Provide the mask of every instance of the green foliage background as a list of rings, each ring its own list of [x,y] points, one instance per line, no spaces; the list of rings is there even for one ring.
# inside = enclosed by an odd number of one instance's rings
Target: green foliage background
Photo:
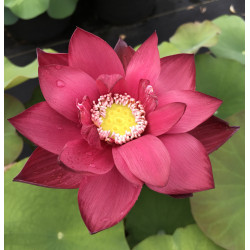
[[[58,19],[62,19],[72,15],[75,10],[78,0],[4,0],[4,21],[5,25],[11,25],[17,22],[19,18],[21,19],[28,20],[36,17],[46,12],[51,18]]]

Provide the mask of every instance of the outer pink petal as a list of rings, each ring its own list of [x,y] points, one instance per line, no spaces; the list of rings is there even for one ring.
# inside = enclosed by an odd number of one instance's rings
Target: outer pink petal
[[[59,165],[57,160],[58,156],[47,151],[39,147],[32,153],[32,154],[22,170],[14,179],[14,181],[22,182],[40,186],[54,188],[74,189],[79,187],[83,177],[83,173],[76,173],[69,170]]]
[[[80,128],[73,122],[67,119],[59,114],[55,111],[45,102],[42,102],[34,105],[20,114],[10,119],[9,120],[12,125],[22,134],[30,140],[41,147],[55,154],[59,154],[67,142],[81,137]]]
[[[113,168],[114,164],[112,154],[112,150],[110,146],[107,146],[99,150],[90,146],[87,142],[82,139],[78,140],[71,141],[66,144],[59,157],[59,159],[64,165],[68,167],[74,171],[78,171],[87,172],[98,174],[103,174],[109,172]]]
[[[88,96],[91,102],[99,97],[99,94],[94,79],[79,69],[75,69],[70,67],[65,66],[53,65],[48,65],[39,67],[39,76],[40,86],[43,94],[45,98],[49,105],[59,113],[71,120],[77,122],[79,121],[78,116],[78,110],[76,107],[76,102],[77,100],[81,101],[84,96]]]
[[[118,74],[115,74],[111,75],[100,75],[97,79],[96,81],[99,92],[102,95],[110,93],[113,88],[116,84],[122,77],[122,76]]]
[[[122,64],[114,50],[104,41],[100,38],[90,33],[79,28],[77,28],[73,34],[70,41],[69,48],[69,65],[75,68],[79,68],[91,76],[95,79],[102,74],[119,74],[124,76],[124,70]]]
[[[81,215],[86,225],[91,233],[95,233],[102,230],[106,229],[116,224],[122,220],[131,209],[138,198],[141,190],[141,187],[132,184],[123,177],[122,177],[115,167],[111,171],[106,174],[90,177],[84,177],[79,189],[78,198],[78,202]]]
[[[186,104],[187,106],[184,114],[177,124],[175,124],[167,133],[181,133],[186,132],[191,130],[203,122],[211,116],[212,116],[217,109],[221,105],[222,101],[214,97],[209,96],[199,92],[186,90],[174,90],[166,93],[158,98],[158,108],[165,106],[167,104],[174,102],[181,102]]]
[[[160,96],[162,94],[168,91],[173,90],[195,90],[195,78],[196,74],[195,65],[194,55],[190,54],[177,54],[179,55],[174,55],[161,58],[161,71],[158,79],[155,85],[155,90],[156,94]]]
[[[122,63],[125,71],[126,71],[128,65],[135,52],[134,49],[127,45],[128,44],[124,41],[125,40],[119,39],[114,49]]]
[[[168,180],[169,173],[170,169],[170,157],[168,152],[166,148],[163,144],[157,137],[150,135],[145,135],[140,138],[127,143],[121,146],[116,149],[124,160],[132,173],[134,175],[144,182],[149,183],[156,186],[165,186]]]
[[[157,45],[158,41],[158,39],[156,33],[153,33],[140,47],[136,52],[130,61],[126,72],[126,78],[125,78],[128,83],[128,89],[131,89],[133,98],[137,98],[138,84],[141,79],[145,79],[149,80],[151,85],[154,85],[160,73],[160,61],[158,49]]]
[[[214,188],[214,184],[211,164],[205,149],[203,145],[196,139],[192,136],[186,133],[183,134],[169,135],[160,136],[160,138],[166,147],[169,152],[171,159],[171,169],[169,177],[169,181],[165,187],[155,187],[151,185],[147,185],[152,189],[158,192],[163,193],[170,195],[182,195]]]
[[[39,66],[42,66],[52,64],[63,65],[68,66],[68,54],[66,53],[49,53],[45,52],[38,48],[36,51],[37,51],[37,57]]]
[[[163,107],[152,112],[147,115],[147,118],[148,124],[145,132],[153,135],[158,136],[164,134],[180,120],[184,113],[186,108],[186,105],[182,103],[170,103]]]
[[[189,133],[199,140],[204,146],[207,151],[208,155],[209,154],[216,150],[226,142],[239,128],[240,127],[230,127],[228,123],[214,116],[213,116],[207,120],[191,131]]]
[[[118,170],[126,179],[132,183],[136,184],[137,185],[142,186],[143,184],[144,183],[133,174],[132,173],[129,168],[127,164],[120,154],[118,149],[117,147],[113,147],[112,150],[114,162]]]

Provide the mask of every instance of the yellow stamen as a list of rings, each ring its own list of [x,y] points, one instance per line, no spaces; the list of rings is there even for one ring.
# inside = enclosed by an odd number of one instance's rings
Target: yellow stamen
[[[102,129],[106,131],[110,130],[111,134],[113,133],[113,132],[121,135],[125,135],[126,131],[130,131],[130,127],[135,126],[138,124],[135,122],[135,118],[130,108],[129,107],[114,103],[112,106],[107,108],[106,111],[106,117],[101,119],[103,120],[103,121],[101,125]]]

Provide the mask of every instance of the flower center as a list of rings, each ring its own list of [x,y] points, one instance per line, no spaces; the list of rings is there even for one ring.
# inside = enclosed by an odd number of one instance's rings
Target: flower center
[[[116,94],[108,93],[110,94],[100,96],[96,105],[95,101],[93,107],[91,110],[92,115],[91,115],[93,123],[98,127],[97,129],[101,139],[111,143],[122,144],[127,142],[135,138],[138,138],[145,129],[148,122],[145,119],[145,111],[141,103],[125,93],[124,95]]]
[[[135,121],[135,118],[132,113],[131,109],[126,106],[123,106],[119,104],[112,104],[111,107],[106,108],[106,115],[102,122],[101,126],[104,131],[109,131],[109,129],[111,133],[116,133],[121,135],[125,135],[126,131],[131,129],[129,129],[129,128],[137,125]]]

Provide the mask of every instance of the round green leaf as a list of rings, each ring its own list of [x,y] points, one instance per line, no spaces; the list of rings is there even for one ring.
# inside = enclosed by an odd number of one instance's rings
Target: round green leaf
[[[22,150],[23,146],[23,141],[21,137],[17,134],[15,128],[11,125],[7,119],[12,117],[16,115],[24,110],[24,107],[22,103],[17,99],[12,96],[5,94],[4,97],[4,165],[7,165],[11,163],[18,157]]]
[[[158,46],[160,57],[160,58],[181,53],[181,51],[174,45],[168,42],[165,42],[165,41],[158,45]]]
[[[37,59],[34,60],[34,61],[27,65],[22,67],[14,64],[6,57],[4,57],[4,89],[8,89],[16,86],[26,81],[26,80],[36,78],[38,75],[38,66]],[[57,51],[50,49],[44,49],[45,52],[53,53]]]
[[[215,189],[200,193],[195,194],[193,198],[190,199],[191,202],[192,212],[197,223],[204,233],[217,244],[229,250],[241,249],[245,249],[244,244],[244,233],[245,195],[245,175],[244,160],[245,156],[244,141],[244,112],[233,115],[228,120],[230,124],[240,125],[239,131],[224,145],[218,150],[211,155],[211,159],[215,183]]]
[[[168,42],[165,41],[163,42],[162,43],[158,45],[158,47],[160,58],[168,56],[178,54],[182,52],[174,45]],[[142,45],[141,44],[134,47],[135,52],[136,50],[137,52],[138,48]]]
[[[37,60],[35,60],[31,63],[23,67],[18,66],[14,64],[9,60],[5,57],[4,58],[4,88],[7,89],[11,88],[29,79],[36,78],[38,74],[38,67]]]
[[[20,4],[25,0],[4,0],[4,6],[10,8],[16,5]]]
[[[147,238],[134,247],[132,250],[173,250],[178,250],[175,248],[175,244],[172,236],[170,235],[160,234],[158,235],[154,235]]]
[[[4,165],[7,165],[11,163],[19,156],[22,151],[23,147],[23,141],[21,137],[17,135],[16,131],[14,130],[13,132],[7,133],[5,131],[4,136]]]
[[[243,64],[245,63],[245,24],[244,20],[240,17],[233,15],[234,16],[224,15],[213,20],[213,23],[217,25],[221,30],[221,34],[218,42],[215,46],[211,48],[211,50],[217,57],[221,57],[231,59],[233,59]]]
[[[231,115],[244,109],[245,100],[245,88],[244,84],[245,80],[245,70],[244,66],[238,62],[231,60],[220,58],[214,58],[209,55],[197,55],[195,59],[196,63],[196,82],[197,90],[204,93],[218,98],[224,101],[216,113],[217,116],[221,118],[225,118]]]
[[[5,193],[4,197],[5,235],[5,250],[67,250],[89,249],[102,250],[129,250],[124,234],[124,228],[122,222],[111,228],[98,233],[94,235],[90,235],[81,218],[78,207],[77,196],[77,190],[72,190],[52,189],[33,186],[28,184],[12,182],[12,179],[16,176],[23,166],[27,159],[26,159],[14,165],[5,172]]]
[[[50,17],[57,19],[60,19],[65,18],[71,15],[72,15],[75,10],[78,0],[50,0],[49,7],[47,11]]]
[[[127,238],[130,245],[133,246],[147,237],[156,234],[160,232],[171,234],[175,231],[176,228],[190,224],[194,223],[194,220],[191,214],[189,200],[188,198],[184,199],[176,199],[163,194],[157,193],[151,190],[144,186],[138,200],[126,218],[125,228],[128,233],[128,237]]]
[[[187,23],[180,26],[176,31],[174,35],[170,38],[170,42],[183,52],[186,53],[195,53],[202,47],[209,47],[213,46],[217,43],[219,34],[220,34],[220,29],[214,24],[210,21],[206,20],[202,22]]]
[[[4,25],[12,25],[16,23],[18,19],[10,10],[9,8],[5,7],[4,8]]]
[[[7,1],[5,0],[5,6],[10,8],[13,13],[20,18],[25,19],[31,19],[41,14],[47,10],[49,6],[49,0],[41,0],[37,1],[31,0],[13,0],[15,1],[9,0]]]
[[[25,0],[4,0],[4,6],[10,8],[14,6],[23,2]]]
[[[190,225],[185,228],[178,228],[172,236],[168,235],[157,235],[149,237],[137,245],[133,250],[222,250],[222,248],[216,245],[205,236],[199,229],[196,225]]]

